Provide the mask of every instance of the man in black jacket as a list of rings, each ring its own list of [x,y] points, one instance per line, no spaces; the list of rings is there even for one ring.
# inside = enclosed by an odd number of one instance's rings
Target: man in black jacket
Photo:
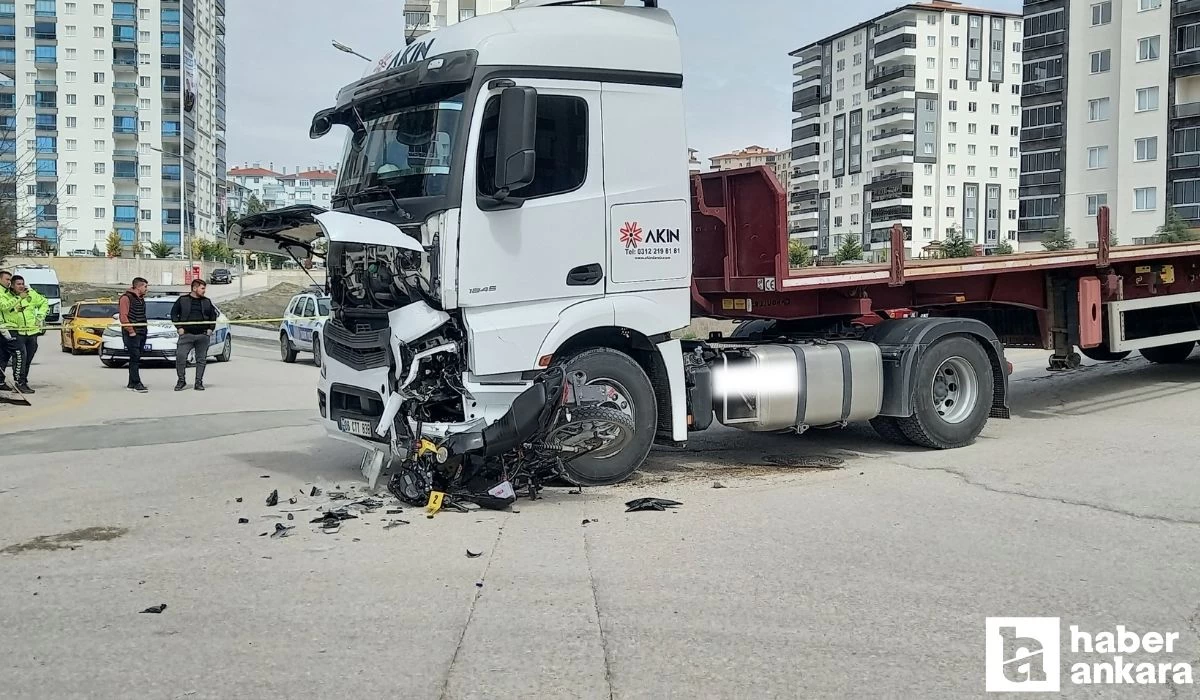
[[[186,369],[188,356],[194,349],[196,365],[194,389],[198,391],[204,391],[203,379],[206,365],[208,351],[218,315],[212,302],[205,296],[206,283],[198,278],[191,283],[191,292],[178,298],[171,311],[171,320],[176,325],[179,335],[176,354],[177,383],[174,391],[182,391],[187,387],[186,378]]]

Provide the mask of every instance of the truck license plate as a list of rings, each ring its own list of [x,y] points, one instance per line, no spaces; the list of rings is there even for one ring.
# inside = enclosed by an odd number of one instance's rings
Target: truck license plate
[[[340,423],[340,429],[344,432],[362,437],[369,437],[372,435],[371,426],[369,421],[350,419],[343,418]]]

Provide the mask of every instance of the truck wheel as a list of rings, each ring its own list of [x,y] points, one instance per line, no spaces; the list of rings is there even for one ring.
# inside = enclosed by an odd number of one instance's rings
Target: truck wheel
[[[914,379],[915,414],[898,420],[898,425],[906,437],[915,444],[934,449],[953,449],[971,444],[982,430],[989,416],[994,396],[993,372],[988,356],[976,341],[960,336],[944,338],[927,349],[918,362]]]
[[[910,446],[914,444],[907,436],[899,425],[899,419],[891,416],[878,416],[870,420],[870,424],[879,436],[888,441],[897,444]]]
[[[1113,362],[1120,361],[1126,358],[1131,354],[1130,351],[1113,352],[1107,349],[1105,344],[1094,348],[1079,348],[1080,353],[1091,360],[1099,362]]]
[[[280,349],[282,361],[286,363],[293,363],[297,360],[298,351],[292,347],[291,343],[286,333],[280,333]]]
[[[322,350],[319,335],[314,334],[313,339],[312,346],[313,362],[318,368],[321,367],[322,361]]]
[[[657,404],[654,390],[644,370],[627,354],[608,348],[596,348],[581,352],[566,359],[562,365],[568,373],[579,371],[584,372],[588,385],[601,385],[607,388],[610,399],[603,407],[620,411],[632,419],[636,429],[631,439],[606,450],[601,450],[573,460],[565,466],[566,477],[576,484],[590,486],[616,484],[626,479],[642,464],[650,450],[657,428]]]
[[[729,337],[732,339],[749,339],[757,334],[765,333],[774,327],[776,321],[770,320],[756,319],[741,322],[731,333]]]
[[[1195,341],[1187,342],[1151,348],[1141,349],[1140,353],[1150,362],[1158,364],[1174,364],[1181,363],[1188,359],[1195,347]]]

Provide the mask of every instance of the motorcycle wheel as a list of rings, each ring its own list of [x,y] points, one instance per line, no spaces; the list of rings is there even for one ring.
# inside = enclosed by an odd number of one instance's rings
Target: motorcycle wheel
[[[551,429],[545,439],[546,446],[553,450],[561,450],[566,447],[581,448],[585,451],[577,453],[563,452],[564,478],[575,485],[585,485],[593,483],[589,473],[578,473],[571,467],[574,460],[598,449],[614,455],[635,439],[635,423],[627,413],[618,409],[596,406],[570,409],[570,420]]]

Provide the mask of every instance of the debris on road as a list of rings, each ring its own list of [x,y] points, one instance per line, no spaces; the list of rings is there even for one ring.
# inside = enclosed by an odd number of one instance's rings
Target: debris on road
[[[272,491],[270,495],[266,499],[266,506],[273,507],[277,505],[279,500],[278,491],[277,489]]]
[[[247,518],[238,518],[238,524],[247,524],[251,521]]]
[[[467,558],[472,558],[470,559],[477,558],[482,556],[483,552],[474,552],[467,548],[466,553]]]
[[[359,517],[349,513],[345,506],[334,510],[329,511],[310,521],[310,523],[319,523],[330,520],[339,521],[352,519],[356,519]]]
[[[768,455],[763,458],[764,464],[781,467],[816,470],[832,470],[842,468],[846,461],[839,457],[818,455],[812,456],[790,456]]]
[[[162,603],[145,609],[139,612],[141,613],[154,614],[160,614],[165,611],[168,607],[166,603]]]
[[[296,497],[292,497],[288,499],[288,503],[293,505],[297,503],[298,502]]]
[[[718,481],[714,481],[712,485],[713,490],[714,489],[722,489],[727,488],[725,485]]]
[[[294,514],[289,512],[288,514],[287,512],[287,520],[294,520]]]
[[[286,526],[281,523],[275,523],[275,530],[271,535],[272,538],[280,538],[289,536],[291,531],[295,526]]]
[[[317,486],[313,486],[309,494],[310,497],[316,497],[321,495],[321,491]]]
[[[681,502],[666,499],[656,498],[640,498],[629,501],[625,504],[627,508],[626,512],[653,511],[664,511],[668,509],[683,505]]]
[[[400,514],[404,511],[403,510],[399,508],[395,508],[397,509],[390,509],[386,511],[386,514],[391,515]]]
[[[581,525],[585,526],[592,523],[598,522],[598,520],[594,519],[586,519],[582,520]]]
[[[582,487],[577,487],[568,491],[568,495],[581,495],[582,493]]]
[[[243,498],[242,497],[238,497],[234,500],[239,503],[243,502]]]
[[[260,478],[266,479],[271,477],[270,476],[270,475],[260,475],[259,479]]]
[[[385,530],[392,529],[401,525],[407,525],[411,522],[401,519],[394,519],[385,524],[383,528]]]

